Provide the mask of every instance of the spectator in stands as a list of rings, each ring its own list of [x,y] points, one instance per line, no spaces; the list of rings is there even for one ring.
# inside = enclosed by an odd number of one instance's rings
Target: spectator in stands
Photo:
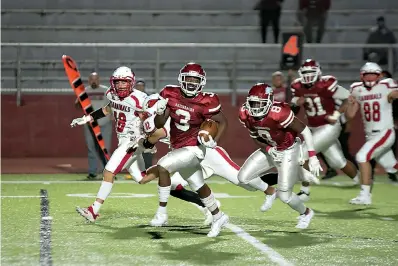
[[[84,134],[86,143],[88,150],[88,179],[93,179],[98,175],[96,174],[103,171],[104,165],[98,161],[98,153],[102,152],[99,147],[97,143],[95,138],[91,132],[90,126],[86,124],[84,127]],[[100,84],[100,78],[98,73],[94,72],[89,75],[88,80],[88,85],[85,90],[91,100],[92,106],[94,110],[98,109],[104,106],[108,103],[106,96],[107,86]],[[98,121],[105,144],[105,146],[110,153],[112,137],[112,123],[111,118],[108,116],[103,118],[98,120]],[[77,108],[81,109],[80,103],[77,99],[75,103]]]
[[[151,153],[143,153],[143,157],[145,162],[145,167],[148,168],[153,165],[153,154]],[[135,89],[139,90],[143,92],[145,92],[145,80],[143,79],[137,79],[135,87]]]
[[[382,16],[377,18],[377,26],[370,29],[370,33],[367,39],[366,44],[396,44],[396,39],[392,31],[386,27],[385,19]],[[364,48],[363,53],[363,59],[367,61],[378,63],[380,65],[388,65],[388,48]],[[394,49],[393,51],[393,60],[394,66],[396,61],[396,54]]]
[[[284,76],[282,72],[281,71],[277,71],[272,74],[272,87],[274,91],[274,100],[281,102],[286,102],[287,94],[287,89],[284,80]]]
[[[283,0],[260,0],[257,4],[254,9],[259,11],[262,42],[266,44],[267,34],[267,30],[269,22],[273,23],[272,24],[274,39],[274,43],[278,43],[279,34],[280,30],[280,22],[281,8]]]
[[[317,30],[316,43],[321,43],[322,38],[324,34],[327,16],[327,13],[330,8],[331,4],[331,0],[300,0],[299,5],[299,9],[301,14],[296,15],[302,18],[304,23],[304,32],[306,36],[307,43],[312,43],[313,41],[312,34],[314,25],[317,25]]]

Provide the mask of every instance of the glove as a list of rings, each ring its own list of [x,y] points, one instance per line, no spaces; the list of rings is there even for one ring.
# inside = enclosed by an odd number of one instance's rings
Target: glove
[[[283,152],[277,151],[278,150],[274,147],[272,147],[268,149],[268,153],[272,158],[274,161],[275,162],[282,162],[283,156]]]
[[[318,177],[321,171],[323,171],[323,170],[317,157],[316,156],[312,156],[309,158],[309,162],[308,164],[310,172],[316,177]]]
[[[159,95],[159,100],[157,102],[157,107],[156,112],[158,115],[162,115],[165,111],[167,107],[167,103],[169,99],[168,98],[166,99],[160,96]]]
[[[199,143],[207,148],[215,148],[217,146],[217,142],[215,141],[211,135],[208,135],[209,140],[207,141],[205,141],[203,136],[199,136],[199,134],[197,138]]]
[[[83,117],[79,118],[73,119],[72,123],[70,125],[71,127],[75,127],[77,125],[83,125],[94,120],[93,119],[90,114],[89,116],[88,114],[88,116],[84,115]]]
[[[126,152],[129,153],[135,152],[136,154],[140,147],[140,144],[139,146],[140,140],[142,144],[143,140],[142,138],[137,140],[138,139],[134,136],[130,138],[130,141],[127,146]],[[143,147],[141,144],[141,151],[145,149]]]

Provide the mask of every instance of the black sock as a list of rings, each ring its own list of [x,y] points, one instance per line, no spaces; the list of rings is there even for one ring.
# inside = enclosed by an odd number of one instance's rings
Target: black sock
[[[188,190],[187,190],[184,188],[183,188],[179,190],[172,190],[170,193],[171,196],[178,198],[182,200],[196,204],[202,207],[205,207],[200,198],[198,194],[192,191]]]
[[[278,182],[278,173],[268,173],[264,174],[264,175],[260,177],[262,181],[266,183],[270,186],[276,185]]]

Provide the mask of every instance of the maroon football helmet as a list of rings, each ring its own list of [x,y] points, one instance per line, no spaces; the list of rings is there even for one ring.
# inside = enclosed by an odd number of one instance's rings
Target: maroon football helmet
[[[263,117],[268,114],[269,111],[273,104],[273,91],[272,87],[267,84],[263,83],[258,83],[251,88],[248,94],[246,101],[246,107],[250,116],[257,117]]]
[[[307,59],[301,66],[298,72],[301,79],[301,83],[304,84],[312,84],[314,83],[318,80],[322,73],[321,72],[321,68],[318,62],[314,60],[310,59]]]
[[[191,62],[187,64],[180,70],[180,73],[178,79],[179,82],[182,90],[184,94],[190,97],[195,96],[202,90],[206,83],[206,73],[202,67],[202,66],[196,63],[192,62]]]

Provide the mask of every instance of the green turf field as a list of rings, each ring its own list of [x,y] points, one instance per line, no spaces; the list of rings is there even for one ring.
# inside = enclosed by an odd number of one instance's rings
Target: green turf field
[[[40,223],[41,217],[39,191],[43,189],[48,190],[51,221],[51,253],[53,265],[398,265],[398,187],[388,183],[386,178],[378,176],[373,196],[374,204],[370,207],[359,207],[346,203],[358,193],[358,189],[349,185],[346,178],[340,177],[312,189],[309,207],[313,208],[316,214],[309,229],[302,231],[295,229],[297,214],[278,200],[269,212],[262,213],[258,210],[264,199],[263,193],[246,191],[216,178],[210,180],[209,184],[222,204],[222,210],[230,215],[232,227],[223,231],[218,238],[210,239],[205,236],[209,229],[202,226],[203,215],[195,206],[172,198],[169,202],[169,226],[162,228],[152,228],[147,225],[157,208],[157,188],[155,183],[139,186],[130,181],[122,181],[114,186],[113,193],[101,210],[101,216],[95,224],[87,224],[75,211],[76,204],[85,207],[92,203],[99,187],[100,182],[71,182],[85,179],[77,175],[2,175],[1,265],[38,265],[40,258]]]

